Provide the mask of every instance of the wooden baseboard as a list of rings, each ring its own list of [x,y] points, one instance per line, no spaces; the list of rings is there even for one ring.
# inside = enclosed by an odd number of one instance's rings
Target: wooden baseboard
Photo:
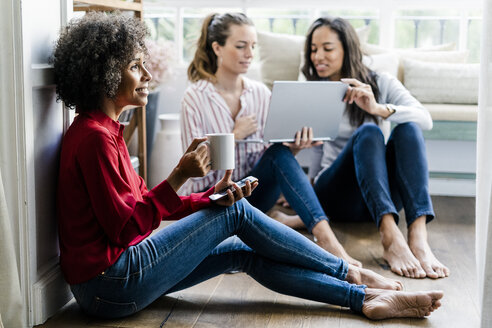
[[[433,178],[432,175],[429,181],[429,190],[431,195],[438,196],[453,196],[472,197],[476,197],[476,184],[474,179],[465,179],[443,178]]]
[[[68,285],[65,281],[58,263],[55,267],[45,273],[42,278],[33,285],[32,296],[33,294],[32,303],[32,308],[34,321],[32,325],[38,325],[43,323],[52,316],[62,307],[71,300],[73,296]]]

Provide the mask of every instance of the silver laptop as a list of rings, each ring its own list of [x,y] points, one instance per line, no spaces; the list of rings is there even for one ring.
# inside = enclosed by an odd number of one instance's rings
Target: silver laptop
[[[293,142],[295,137],[295,133],[300,130],[305,126],[313,128],[314,141],[323,140],[321,141],[332,140],[337,136],[339,126],[346,104],[343,100],[347,90],[347,85],[341,82],[321,81],[275,81],[273,86],[271,99],[269,109],[264,131],[264,142],[276,143],[277,142]]]

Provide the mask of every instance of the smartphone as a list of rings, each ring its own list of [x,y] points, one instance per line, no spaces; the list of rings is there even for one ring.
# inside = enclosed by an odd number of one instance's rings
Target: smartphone
[[[231,190],[234,194],[235,189],[233,185],[230,186],[220,191],[209,196],[210,200],[215,201],[227,196],[227,190]],[[248,181],[252,184],[258,180],[257,178],[252,176],[249,176],[241,180],[236,183],[243,191],[246,185],[246,181]]]

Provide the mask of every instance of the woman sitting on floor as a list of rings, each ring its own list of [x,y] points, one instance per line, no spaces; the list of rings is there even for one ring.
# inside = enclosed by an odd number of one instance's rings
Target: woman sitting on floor
[[[394,273],[411,278],[441,278],[449,275],[449,269],[437,260],[428,244],[426,224],[435,217],[428,189],[428,168],[422,129],[429,129],[433,126],[430,114],[403,86],[397,79],[387,74],[378,74],[367,68],[362,61],[362,53],[356,32],[349,22],[341,18],[326,17],[317,19],[309,28],[305,46],[305,64],[301,70],[309,81],[341,81],[349,85],[345,99],[347,106],[336,140],[323,144],[322,170],[315,179],[315,190],[327,215],[333,220],[374,220],[380,232],[385,258]],[[405,209],[408,232],[408,243],[398,228],[398,211]],[[388,129],[391,121],[396,124],[386,143],[383,131]]]
[[[373,319],[426,316],[439,307],[443,292],[401,292],[401,282],[383,277],[369,270],[356,267],[322,249],[295,231],[271,219],[248,203],[243,197],[249,196],[256,185],[247,184],[244,190],[229,191],[226,199],[211,203],[208,195],[231,184],[232,171],[228,170],[222,180],[205,192],[181,197],[175,193],[190,177],[204,176],[209,170],[209,160],[204,138],[194,139],[177,166],[166,180],[149,191],[132,167],[118,118],[126,106],[143,106],[147,104],[148,86],[151,76],[145,67],[146,50],[144,40],[147,33],[144,23],[127,16],[91,13],[71,22],[62,31],[54,52],[54,70],[58,97],[68,106],[76,109],[78,115],[63,138],[58,187],[58,213],[61,268],[78,304],[88,314],[108,318],[116,318],[130,315],[144,308],[162,295],[186,288],[223,273],[235,270],[245,272],[265,286],[278,292],[317,301],[344,306]],[[163,220],[179,220],[150,236]]]

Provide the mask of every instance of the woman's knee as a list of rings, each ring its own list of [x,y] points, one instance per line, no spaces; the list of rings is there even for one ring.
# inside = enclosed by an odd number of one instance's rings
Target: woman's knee
[[[367,123],[362,125],[355,131],[354,136],[354,142],[361,142],[367,146],[371,145],[376,146],[381,145],[379,146],[384,146],[384,136],[382,131],[379,126],[373,123]]]
[[[294,158],[293,154],[292,153],[289,148],[280,143],[276,143],[268,147],[263,156],[265,157],[265,156],[274,160],[277,159],[281,158],[290,157]]]
[[[255,212],[257,209],[252,205],[249,202],[246,198],[243,198],[238,201],[234,203],[233,207],[234,207],[236,213],[239,214],[240,217],[243,217],[248,214]]]
[[[374,137],[372,138],[384,137],[382,131],[379,126],[373,123],[367,123],[362,125],[356,130],[354,134],[359,137],[363,136]]]
[[[406,143],[419,142],[424,142],[423,135],[421,128],[414,122],[405,122],[407,123],[398,124],[393,130],[390,139],[398,141],[402,141]]]

